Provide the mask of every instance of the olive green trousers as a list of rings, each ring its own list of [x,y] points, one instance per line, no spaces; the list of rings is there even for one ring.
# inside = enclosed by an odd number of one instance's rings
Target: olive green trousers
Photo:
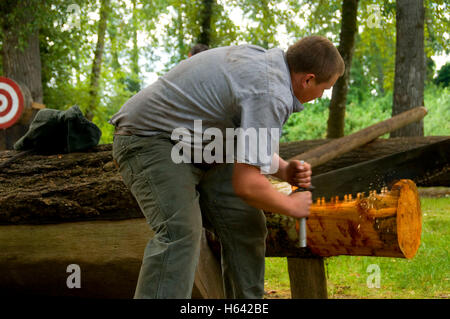
[[[113,157],[119,165],[119,170],[125,184],[135,198],[147,222],[155,234],[148,242],[144,253],[134,298],[190,298],[200,251],[200,241],[203,227],[213,231],[221,241],[221,268],[226,298],[262,298],[264,291],[264,275],[265,241],[267,235],[266,220],[262,210],[254,208],[235,195],[232,185],[233,164],[220,164],[207,168],[188,163],[175,164],[171,158],[171,150],[174,145],[168,136],[161,134],[150,137],[115,135],[113,145]]]

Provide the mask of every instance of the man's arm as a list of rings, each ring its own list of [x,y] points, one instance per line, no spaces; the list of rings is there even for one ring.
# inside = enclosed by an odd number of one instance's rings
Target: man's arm
[[[311,192],[300,192],[289,195],[285,195],[277,191],[271,184],[264,175],[261,174],[259,168],[254,166],[242,163],[235,163],[233,173],[233,187],[236,194],[253,207],[259,208],[273,213],[277,213],[298,218],[304,217],[308,216],[311,203]]]

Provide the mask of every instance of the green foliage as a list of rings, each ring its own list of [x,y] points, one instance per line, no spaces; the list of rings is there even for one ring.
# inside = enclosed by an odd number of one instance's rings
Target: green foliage
[[[284,142],[300,140],[321,139],[326,137],[326,133],[329,99],[322,99],[314,103],[310,103],[304,104],[304,110],[298,113],[293,113],[284,126],[281,141]]]
[[[202,11],[205,6],[204,0],[116,0],[110,2],[111,9],[108,19],[97,106],[93,121],[103,129],[102,142],[111,142],[112,127],[106,122],[127,100],[144,87],[144,73],[159,70],[159,76],[187,57],[188,50],[199,40],[202,30]],[[48,108],[65,109],[77,103],[86,114],[89,103],[89,85],[98,28],[100,0],[55,0],[49,1],[29,0],[19,1],[5,0],[0,3],[0,42],[8,25],[20,28],[19,45],[24,45],[27,35],[39,29],[44,102]],[[210,48],[247,42],[269,48],[278,46],[286,49],[287,45],[306,35],[315,34],[324,35],[337,45],[339,40],[342,0],[320,1],[294,0],[214,0],[211,18]],[[358,11],[358,32],[353,59],[347,107],[345,134],[390,116],[394,74],[395,46],[395,0],[360,0]],[[426,11],[425,22],[425,45],[428,69],[428,83],[433,78],[434,66],[429,57],[448,51],[449,3],[445,0],[425,0]],[[325,137],[328,101],[324,99],[315,103],[308,104],[303,112],[293,115],[284,127],[283,141],[310,138],[321,138]],[[441,134],[448,131],[448,90],[428,86],[425,99],[430,112],[425,121],[427,134]],[[435,81],[444,87],[448,86],[448,65],[440,71]],[[233,15],[237,12],[243,16],[242,24],[238,24]],[[19,24],[31,11],[34,18]],[[287,34],[289,43],[280,37],[281,32]],[[71,5],[79,6],[79,11],[69,11]],[[374,26],[374,18],[378,19],[379,24]]]
[[[446,63],[438,72],[437,76],[434,82],[434,83],[438,85],[442,85],[444,87],[448,87],[450,84],[450,63]]]
[[[390,2],[384,1],[385,2],[364,0],[360,4],[358,12],[358,18],[359,32],[356,38],[352,68],[354,68],[356,63],[360,63],[360,75],[366,79],[364,85],[357,86],[362,90],[370,91],[375,88],[381,96],[385,91],[393,89],[395,56],[395,9]],[[351,79],[356,75],[352,70]]]
[[[285,23],[287,17],[285,11],[280,10],[280,6],[283,1],[279,0],[236,0],[228,2],[229,4],[242,9],[243,15],[247,21],[247,26],[244,32],[241,33],[240,40],[247,43],[255,44],[267,49],[279,46],[279,43],[277,39],[277,28],[278,28]]]
[[[50,21],[48,17],[48,6],[45,2],[37,0],[24,0],[20,1],[6,0],[0,1],[0,22],[2,39],[9,30],[14,29],[15,33],[19,35],[17,39],[18,41],[18,48],[26,51],[27,35],[34,33],[39,30],[40,26]]]
[[[50,22],[43,25],[40,32],[42,69],[44,89],[44,102],[48,108],[66,109],[75,104],[79,105],[85,115],[89,104],[89,81],[91,74],[100,5],[99,1],[78,0],[54,2],[48,9]],[[155,1],[153,6],[147,2],[143,4],[134,2],[130,8],[129,1],[111,1],[111,11],[108,18],[105,48],[103,58],[98,103],[93,122],[101,128],[103,133],[101,143],[112,143],[112,126],[106,122],[130,97],[142,88],[140,56],[151,57],[143,67],[147,70],[151,70],[150,65],[154,60],[148,50],[153,46],[151,42],[146,46],[139,49],[137,42],[129,39],[137,39],[137,33],[156,28],[154,21],[157,17],[162,5]],[[68,14],[67,9],[70,4],[77,4],[80,10],[79,14]]]
[[[425,106],[429,112],[424,119],[424,134],[427,136],[446,136],[450,135],[450,87],[443,88],[432,84],[430,84],[426,87],[425,94]]]
[[[203,0],[168,0],[162,15],[159,17],[159,21],[167,26],[165,31],[161,36],[162,45],[166,53],[170,55],[170,60],[165,64],[165,68],[159,74],[163,74],[182,60],[187,58],[189,50],[198,42],[202,31],[201,24],[204,5]],[[224,5],[214,0],[213,5],[211,20],[210,48],[229,45],[233,43],[238,37],[237,28],[228,16],[226,11]]]
[[[350,90],[346,109],[345,126],[345,135],[351,134],[364,128],[390,118],[392,113],[392,91],[387,92],[384,96],[378,96],[367,93],[360,95],[354,93]],[[286,142],[299,140],[320,139],[326,137],[326,128],[328,116],[328,109],[329,101],[326,97],[313,103],[304,104],[305,108],[303,112],[293,113],[283,128],[282,142]],[[450,87],[443,88],[430,83],[425,90],[425,106],[428,110],[428,114],[424,119],[424,132],[426,136],[450,135]]]
[[[424,0],[425,8],[425,49],[427,57],[429,57],[437,53],[449,53],[450,51],[448,32],[450,25],[450,15],[449,17],[450,3],[446,0]]]

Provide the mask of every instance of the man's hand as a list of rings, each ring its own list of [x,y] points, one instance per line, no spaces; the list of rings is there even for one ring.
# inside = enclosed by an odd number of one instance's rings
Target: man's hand
[[[312,173],[310,164],[306,162],[302,163],[296,159],[289,161],[287,166],[284,167],[285,172],[284,177],[285,175],[285,181],[294,186],[302,187],[307,188],[311,186],[311,177]]]
[[[310,205],[312,204],[312,197],[311,192],[307,191],[302,191],[304,192],[294,192],[289,195],[289,196],[293,201],[293,206],[292,204],[293,209],[289,212],[289,215],[296,218],[300,218],[307,217],[309,214]]]

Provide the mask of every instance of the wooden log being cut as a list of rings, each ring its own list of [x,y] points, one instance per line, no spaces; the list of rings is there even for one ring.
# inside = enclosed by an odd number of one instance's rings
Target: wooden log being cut
[[[308,249],[300,249],[298,245],[298,224],[292,219],[278,214],[266,214],[269,232],[267,242],[267,256],[288,257],[307,257],[309,253],[313,255],[325,257],[341,255],[397,257],[411,259],[416,253],[420,243],[422,219],[421,215],[420,200],[416,185],[410,180],[402,180],[393,185],[392,190],[381,193],[362,194],[357,198],[347,198],[342,201],[327,201],[320,199],[310,207],[310,213],[307,223],[307,235]]]
[[[373,193],[368,196],[353,199],[347,198],[343,201],[323,203],[319,201],[311,207],[310,216],[307,221],[308,239],[310,249],[314,254],[326,257],[340,255],[378,256],[395,257],[411,259],[415,256],[420,244],[422,221],[420,202],[416,186],[411,180],[401,180],[395,184],[390,191],[379,194]]]

